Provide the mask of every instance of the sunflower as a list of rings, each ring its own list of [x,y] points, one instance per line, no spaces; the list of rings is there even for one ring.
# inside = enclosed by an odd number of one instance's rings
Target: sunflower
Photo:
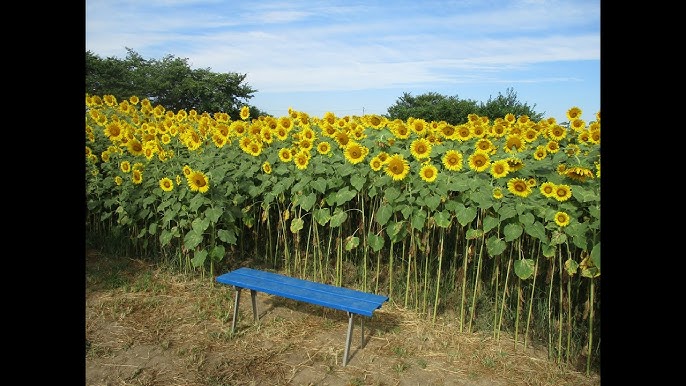
[[[380,158],[378,155],[377,155],[370,160],[370,168],[375,171],[380,171],[384,163]]]
[[[163,177],[159,182],[160,188],[164,191],[168,192],[173,190],[174,186],[174,185],[173,181],[169,178],[167,177]]]
[[[243,120],[245,120],[249,118],[250,116],[250,110],[249,106],[243,106],[240,111],[240,118]]]
[[[408,124],[409,124],[412,131],[413,132],[418,136],[423,136],[426,134],[428,125],[426,121],[424,119],[416,118],[414,119],[408,119]]]
[[[495,187],[494,189],[493,187],[493,192],[492,194],[494,199],[502,199],[504,195],[503,194],[502,189],[499,187]]]
[[[129,161],[122,161],[120,164],[120,170],[125,173],[129,173],[131,170],[131,165]]]
[[[596,177],[599,178],[601,177],[601,167],[600,162],[594,162],[594,164],[596,168]]]
[[[459,141],[463,142],[468,140],[472,138],[473,134],[472,130],[470,126],[465,124],[462,124],[457,127],[456,137]]]
[[[486,153],[480,151],[476,151],[471,155],[469,156],[468,161],[469,168],[473,170],[478,172],[482,172],[488,169],[491,163],[490,158]]]
[[[175,179],[177,187],[178,186],[180,186],[182,182],[181,176],[179,175],[177,175]]]
[[[387,161],[385,165],[385,171],[394,181],[398,181],[402,180],[406,177],[409,172],[409,164],[407,160],[400,154],[397,153],[390,156]]]
[[[320,154],[325,155],[326,155],[330,154],[331,148],[331,144],[330,146],[329,142],[323,141],[317,144],[317,150]]]
[[[586,126],[585,121],[579,118],[575,118],[577,119],[572,120],[570,124],[570,126],[575,132],[579,132],[583,130],[585,127]]]
[[[350,138],[346,131],[338,130],[334,136],[335,141],[337,142],[340,148],[345,148],[350,140]]]
[[[562,202],[567,201],[572,195],[571,187],[569,185],[561,184],[559,185],[555,185],[554,194],[552,195],[557,201]]]
[[[304,150],[309,151],[313,148],[313,141],[307,138],[302,138],[298,143],[299,148]]]
[[[309,163],[310,157],[309,153],[303,150],[302,150],[295,154],[293,158],[297,168],[300,170],[305,170],[307,167]]]
[[[582,115],[582,110],[579,108],[575,106],[571,108],[566,112],[566,117],[568,118],[570,122],[578,118]]]
[[[265,161],[262,165],[262,170],[267,174],[271,174],[272,170],[271,163],[270,165],[269,161]]]
[[[499,138],[503,137],[506,133],[506,128],[503,123],[498,122],[500,123],[494,123],[494,124],[491,128],[491,135],[496,138]]]
[[[141,170],[134,169],[132,175],[132,180],[134,184],[141,184],[142,182],[142,178],[143,178]]]
[[[421,160],[422,159],[429,158],[431,152],[432,146],[429,141],[424,138],[420,138],[413,141],[410,146],[410,150],[411,154],[415,157],[415,159]]]
[[[410,131],[406,125],[402,122],[394,122],[392,126],[391,127],[391,131],[396,138],[401,139],[405,139],[409,138],[410,134]]]
[[[457,150],[448,150],[444,155],[442,159],[442,163],[447,170],[454,171],[458,171],[462,169],[463,165],[463,155]]]
[[[570,224],[570,218],[568,214],[564,212],[557,212],[555,215],[554,220],[557,225],[561,227],[564,227]]]
[[[384,127],[386,125],[387,121],[386,119],[378,115],[373,114],[371,115],[367,115],[365,116],[366,120],[366,123],[375,129],[380,129]]]
[[[507,136],[506,143],[504,147],[504,150],[509,153],[512,152],[519,152],[523,150],[524,148],[524,142],[520,136],[516,134],[511,134]]]
[[[526,197],[530,195],[532,191],[526,180],[522,178],[513,178],[508,181],[507,185],[510,192],[518,196],[522,197]]]
[[[476,150],[479,150],[489,154],[494,154],[497,150],[489,139],[485,138],[482,138],[476,142],[475,147]]]
[[[123,134],[123,130],[120,123],[118,122],[113,121],[106,125],[105,130],[105,134],[108,138],[110,141],[115,142],[121,139],[121,138]]]
[[[533,155],[534,159],[538,161],[542,160],[546,157],[547,153],[547,150],[545,146],[540,145],[536,147],[536,148]]]
[[[430,164],[426,164],[421,167],[420,172],[420,177],[426,182],[430,183],[435,181],[437,177],[438,173],[438,170],[434,165]]]
[[[115,184],[119,186],[123,183],[123,180],[121,176],[116,176],[114,179]]]
[[[502,178],[506,176],[509,172],[509,165],[507,161],[508,160],[499,160],[494,162],[491,166],[490,172],[493,177],[496,178]]]
[[[565,127],[558,125],[554,125],[550,127],[549,126],[547,133],[549,137],[553,140],[558,142],[564,139],[567,135],[567,130]]]
[[[513,113],[509,113],[504,116],[505,123],[506,122],[510,125],[514,124],[516,122],[516,118]]]
[[[542,183],[539,189],[540,191],[545,197],[550,198],[554,197],[556,189],[556,185],[554,183],[550,182],[545,182],[543,183]]]
[[[524,164],[522,160],[518,158],[514,157],[508,157],[507,160],[511,172],[513,172],[518,171],[524,167]]]
[[[579,182],[585,182],[587,178],[594,178],[593,172],[589,169],[577,166],[577,167],[566,168],[563,174],[569,178]]]
[[[553,154],[557,153],[560,149],[559,144],[560,143],[554,140],[550,140],[546,145],[547,152]]]
[[[247,148],[247,151],[251,156],[256,157],[260,155],[262,153],[263,147],[262,143],[258,141],[253,140]]]
[[[531,177],[527,179],[527,184],[529,187],[533,187],[537,186],[538,182],[537,181],[534,177]]]
[[[209,181],[207,177],[203,172],[199,171],[192,171],[190,175],[187,176],[187,181],[191,191],[203,193],[207,192],[209,188]]]
[[[350,142],[346,147],[344,153],[345,159],[352,164],[357,164],[363,161],[370,150],[366,147],[361,145],[355,142]]]

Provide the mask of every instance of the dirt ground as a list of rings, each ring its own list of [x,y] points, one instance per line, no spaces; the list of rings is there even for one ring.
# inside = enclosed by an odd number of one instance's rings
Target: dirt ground
[[[106,258],[91,250],[86,257],[86,328],[85,375],[86,385],[475,385],[558,385],[591,386],[600,385],[600,376],[577,371],[548,359],[544,350],[519,343],[516,348],[512,336],[461,332],[454,316],[442,316],[432,323],[430,319],[388,302],[370,318],[364,318],[364,344],[360,332],[360,317],[356,317],[348,364],[341,366],[348,321],[344,312],[258,293],[259,323],[254,323],[249,293],[242,294],[236,334],[231,334],[234,288],[215,283],[211,277],[189,277],[130,258]]]

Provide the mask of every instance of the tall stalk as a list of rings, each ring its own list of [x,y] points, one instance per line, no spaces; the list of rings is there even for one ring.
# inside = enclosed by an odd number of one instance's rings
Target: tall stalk
[[[434,301],[434,306],[432,322],[435,323],[436,319],[439,300],[440,286],[442,267],[443,252],[444,242],[444,227],[439,230],[439,240],[438,263],[438,268],[436,280],[436,289]]]
[[[394,243],[391,239],[389,250],[389,264],[388,268],[389,278],[389,291],[388,295],[391,299],[393,296],[393,276],[394,250]]]
[[[562,250],[560,247],[558,255],[559,275],[559,299],[558,304],[559,308],[558,333],[558,342],[557,363],[561,363],[562,351],[562,338],[563,314],[563,273],[564,271],[562,263]]]
[[[501,329],[504,310],[505,302],[508,287],[509,274],[511,269],[513,258],[511,253],[508,258],[508,262],[505,279],[501,303],[501,307],[498,324],[497,333],[497,339],[499,340],[500,333]]]
[[[552,296],[554,279],[555,267],[555,259],[551,257],[550,278],[548,297],[548,359],[550,359],[550,355],[552,352],[552,331],[554,327],[552,323]]]
[[[536,285],[536,277],[538,273],[538,269],[539,253],[536,253],[536,260],[534,268],[533,280],[532,285],[529,304],[525,333],[524,346],[525,350],[527,346],[527,341],[529,334],[529,328],[532,315],[534,296]]]
[[[587,358],[586,374],[590,376],[591,359],[592,355],[593,339],[593,331],[594,309],[594,282],[593,278],[590,278],[590,289],[589,302],[590,306],[589,321],[589,338]]]
[[[414,244],[416,243],[414,241],[415,233],[413,229],[410,233],[410,250],[408,254],[407,253],[408,259],[408,266],[406,276],[406,286],[404,302],[404,307],[407,308],[409,299],[410,287],[410,282],[412,262],[413,257],[416,249]]]
[[[466,298],[466,290],[467,274],[468,258],[469,244],[469,240],[465,240],[465,246],[463,258],[463,276],[461,293],[460,310],[460,332],[463,332],[464,320],[464,309]]]
[[[473,319],[476,312],[476,302],[478,291],[480,276],[481,266],[482,266],[484,242],[485,232],[481,236],[481,244],[479,249],[478,258],[475,276],[473,295],[471,309],[469,324],[468,328],[468,332],[471,332]]]
[[[516,311],[515,323],[514,346],[515,352],[517,348],[518,338],[518,331],[521,308],[521,304],[523,300],[521,284],[522,281],[520,277],[518,277],[517,284],[517,288]],[[518,241],[519,246],[518,250],[520,262],[523,258],[522,238],[519,238]]]

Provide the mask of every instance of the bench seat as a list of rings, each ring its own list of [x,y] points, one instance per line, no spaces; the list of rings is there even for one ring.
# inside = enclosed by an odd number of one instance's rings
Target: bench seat
[[[384,296],[332,285],[315,282],[245,267],[217,276],[216,280],[218,283],[235,286],[236,291],[232,329],[234,334],[239,305],[241,289],[247,289],[251,291],[252,304],[255,321],[258,321],[257,310],[255,298],[257,291],[294,300],[313,304],[347,312],[349,319],[348,333],[343,361],[343,366],[347,364],[348,356],[353,324],[353,315],[360,315],[368,317],[373,316],[373,312],[381,307],[389,298]],[[362,319],[362,343],[364,346],[364,325]]]

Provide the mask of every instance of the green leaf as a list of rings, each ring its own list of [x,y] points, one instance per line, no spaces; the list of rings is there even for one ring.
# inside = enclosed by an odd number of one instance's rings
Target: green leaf
[[[545,230],[545,226],[540,222],[537,221],[532,224],[528,225],[524,227],[525,232],[530,236],[535,238],[541,241],[547,241],[547,238]]]
[[[463,227],[466,226],[473,221],[476,217],[477,213],[477,209],[472,207],[466,207],[462,210],[456,213],[456,217],[458,221]]]
[[[428,208],[432,211],[436,210],[439,205],[440,205],[441,201],[441,199],[439,195],[431,194],[425,197],[425,203]]]
[[[191,260],[192,266],[197,268],[203,265],[205,261],[208,254],[208,253],[205,249],[198,251],[194,252],[194,256]]]
[[[601,253],[600,242],[597,243],[597,244],[593,246],[591,253],[591,259],[594,265],[600,270],[601,266]]]
[[[211,223],[216,224],[219,220],[220,219],[223,212],[223,208],[219,207],[210,207],[205,211],[205,215],[206,217]]]
[[[551,245],[557,245],[564,244],[567,240],[567,235],[564,233],[558,231],[554,231],[550,241]]]
[[[534,259],[518,259],[514,261],[514,269],[516,274],[520,279],[525,280],[532,276],[534,272]]]
[[[209,254],[211,260],[215,262],[219,262],[224,258],[225,254],[225,247],[222,245],[217,245],[212,248],[212,249]]]
[[[465,238],[469,240],[473,240],[478,238],[483,237],[484,233],[482,229],[468,229],[465,234]]]
[[[338,227],[342,225],[340,224],[343,224],[347,218],[347,213],[339,208],[336,208],[330,220],[330,226],[333,227]]]
[[[565,262],[565,268],[567,272],[570,276],[574,276],[577,273],[579,265],[576,261],[570,258]]]
[[[437,225],[442,228],[447,228],[450,226],[451,222],[451,216],[449,212],[445,211],[440,211],[435,214],[434,217],[435,220]]]
[[[236,245],[237,239],[236,231],[232,230],[218,229],[217,234],[218,238],[223,242],[233,245]]]
[[[319,225],[324,226],[330,219],[331,218],[330,213],[330,209],[327,207],[323,208],[322,208],[314,210],[313,215],[315,219]]]
[[[192,229],[185,235],[184,240],[184,244],[187,249],[193,249],[201,243],[203,239],[203,234],[198,232]]]
[[[427,216],[426,212],[420,209],[414,210],[411,219],[411,224],[414,229],[418,230],[422,230],[426,221]]]
[[[507,242],[511,242],[515,240],[520,237],[523,232],[523,227],[519,224],[515,223],[511,223],[504,226],[503,232],[505,237],[505,241]]]
[[[159,237],[160,243],[163,247],[168,245],[173,237],[173,233],[171,231],[163,229]]]
[[[304,221],[303,219],[299,217],[300,218],[293,218],[291,221],[290,226],[290,230],[292,233],[296,233],[302,229],[304,225]]]
[[[355,174],[350,177],[350,184],[358,191],[362,191],[365,183],[366,182],[366,178],[358,174]]]
[[[483,229],[486,233],[487,232],[495,228],[499,225],[499,220],[493,216],[487,215],[488,216],[484,217],[483,224]]]
[[[191,225],[193,230],[194,230],[198,233],[203,233],[209,227],[210,223],[209,219],[202,217],[204,218],[197,218],[193,220]]]
[[[388,221],[391,217],[393,213],[392,207],[390,205],[386,204],[381,204],[377,210],[375,215],[375,219],[379,225],[384,226],[385,226]]]
[[[507,246],[507,243],[501,239],[495,236],[492,236],[487,239],[486,243],[487,251],[490,257],[494,257],[499,255],[504,252]]]
[[[322,194],[325,193],[327,185],[326,179],[325,179],[321,177],[316,180],[312,182],[312,188]]]
[[[384,197],[388,202],[389,203],[394,203],[396,199],[400,196],[400,191],[396,188],[392,186],[387,189],[386,189]]]
[[[383,248],[385,241],[385,239],[381,236],[374,234],[370,231],[367,236],[367,239],[370,246],[374,252],[378,252]]]
[[[534,215],[529,212],[527,212],[520,215],[519,216],[519,222],[526,227],[528,225],[530,225],[534,223],[535,219]]]
[[[347,186],[340,189],[336,195],[336,203],[339,207],[340,206],[349,201],[357,195],[357,192],[353,190],[350,190]]]
[[[346,251],[350,251],[358,246],[360,242],[359,237],[354,236],[350,236],[346,238],[345,243],[345,247],[344,247]]]
[[[153,224],[152,222],[148,228],[148,233],[151,235],[153,235],[157,233],[157,229],[158,227],[157,223],[153,222]]]
[[[313,192],[308,195],[302,197],[300,201],[300,205],[302,209],[306,211],[310,211],[314,205],[316,201],[316,194]]]

